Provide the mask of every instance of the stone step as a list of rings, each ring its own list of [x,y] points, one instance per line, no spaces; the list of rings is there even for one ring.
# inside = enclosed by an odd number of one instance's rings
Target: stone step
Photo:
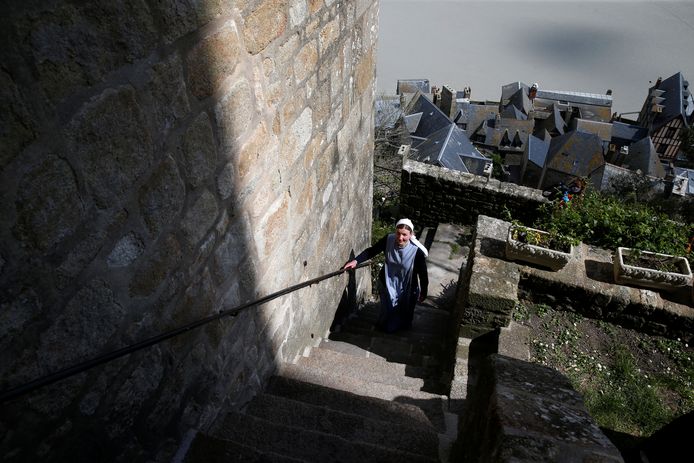
[[[385,461],[434,462],[438,461],[438,452],[429,457],[367,443],[350,441],[335,435],[293,427],[241,413],[232,412],[225,416],[220,426],[215,432],[214,437],[239,441],[261,452],[270,452],[312,462],[347,462],[362,463],[366,461]]]
[[[422,366],[426,364],[426,359],[432,357],[412,353],[412,347],[409,343],[401,341],[379,338],[375,338],[367,334],[338,331],[340,332],[331,332],[326,343],[336,341],[354,345],[370,353],[369,357],[376,356],[383,358],[391,362],[404,363],[413,365]]]
[[[348,324],[340,327],[339,332],[349,333],[363,335],[371,337],[375,340],[380,339],[387,341],[394,341],[403,344],[409,344],[411,347],[409,351],[417,354],[433,356],[440,355],[445,343],[445,336],[441,334],[434,335],[429,333],[425,335],[403,331],[392,333],[387,333],[379,331],[373,328],[362,328]]]
[[[356,414],[339,411],[328,408],[269,394],[261,394],[254,399],[245,410],[246,414],[271,421],[275,423],[339,436],[350,441],[361,442],[397,449],[419,455],[436,455],[439,443],[437,434],[431,427],[415,426],[401,417],[399,422],[377,420]]]
[[[400,403],[414,405],[422,409],[434,427],[440,431],[444,429],[443,414],[443,407],[447,398],[440,394],[431,393],[419,390],[403,389],[390,384],[378,383],[347,375],[343,375],[318,369],[309,369],[300,365],[282,364],[280,368],[280,376],[353,393],[359,395],[394,401]]]
[[[451,315],[448,311],[429,305],[425,303],[416,305],[414,313],[412,330],[427,333],[436,332],[449,321]],[[375,323],[378,319],[380,311],[380,307],[376,307],[369,305],[356,312],[348,321],[356,319],[368,322]]]
[[[393,385],[403,389],[420,390],[424,387],[426,372],[420,367],[413,367],[398,363],[391,363],[378,358],[359,358],[318,347],[311,350],[310,357],[300,357],[297,364],[305,368],[321,370],[328,374],[335,374],[343,376],[351,376],[373,382]]]
[[[407,422],[414,426],[421,428],[434,428],[427,415],[420,408],[413,405],[386,400],[378,398],[359,395],[349,392],[293,379],[288,377],[275,376],[270,379],[266,392],[273,395],[284,397],[309,404],[327,407],[333,410],[356,414],[376,420],[395,422]]]
[[[300,463],[305,462],[305,460],[279,455],[273,452],[264,452],[238,442],[233,440],[225,439],[221,439],[203,434],[198,434],[193,441],[190,448],[185,456],[184,463],[244,463],[248,462],[253,463]]]

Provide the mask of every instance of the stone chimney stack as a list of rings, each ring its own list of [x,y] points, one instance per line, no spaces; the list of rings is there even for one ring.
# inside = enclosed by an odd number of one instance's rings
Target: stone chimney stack
[[[455,116],[456,108],[456,91],[449,86],[444,85],[441,91],[441,99],[440,108],[449,118],[453,118]]]

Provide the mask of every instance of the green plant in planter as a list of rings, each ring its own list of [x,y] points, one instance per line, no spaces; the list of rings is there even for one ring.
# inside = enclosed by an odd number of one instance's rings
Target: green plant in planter
[[[532,226],[574,238],[585,243],[609,249],[620,247],[645,250],[678,256],[685,256],[691,226],[671,221],[668,216],[641,204],[628,204],[615,197],[602,194],[589,188],[579,201],[572,201],[559,208],[551,203],[543,204],[539,210],[540,216]],[[690,262],[694,261],[694,252],[686,256]]]
[[[657,256],[650,254],[645,254],[640,250],[636,249],[632,249],[629,254],[623,255],[624,264],[637,267],[654,269],[663,272],[681,273],[681,269],[676,258],[668,256]]]
[[[561,234],[554,230],[550,230],[545,233],[529,228],[514,221],[513,226],[512,238],[522,243],[543,247],[556,250],[563,252],[570,252],[572,245],[576,245],[580,242],[573,238]]]

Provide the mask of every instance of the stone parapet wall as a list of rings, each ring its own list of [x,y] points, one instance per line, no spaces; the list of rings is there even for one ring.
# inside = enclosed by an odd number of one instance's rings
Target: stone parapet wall
[[[520,262],[510,262],[505,255],[505,241],[510,223],[495,218],[479,216],[474,234],[467,267],[461,276],[456,302],[460,310],[462,323],[493,328],[508,326],[519,299],[547,304],[560,310],[572,311],[594,319],[602,320],[649,334],[694,342],[694,312],[691,287],[687,286],[673,292],[658,292],[652,290],[616,284],[613,275],[612,251],[593,247],[582,244],[576,246],[574,256],[561,270],[553,271]]]
[[[600,429],[587,412],[581,395],[574,390],[568,378],[553,369],[492,353],[483,363],[477,384],[468,399],[470,406],[466,412],[460,431],[459,453],[455,461],[476,462],[536,462],[541,461],[564,462],[623,462],[621,454]]]
[[[0,22],[7,46],[0,49],[3,109],[0,118],[0,386],[3,390],[53,371],[339,268],[352,250],[358,252],[370,242],[373,117],[378,2],[359,0],[266,0],[149,2],[142,0],[84,2],[13,2],[2,7]],[[165,460],[176,450],[180,436],[189,428],[205,428],[224,407],[239,407],[258,390],[280,361],[292,359],[304,346],[327,331],[348,283],[344,275],[92,370],[3,405],[1,454],[3,461],[54,461]],[[369,272],[357,271],[357,293],[368,294]]]
[[[471,174],[456,171],[411,160],[405,160],[402,171],[400,199],[402,215],[411,217],[415,223],[425,226],[432,226],[438,223],[454,223],[468,225],[476,224],[478,215],[486,215],[492,217],[503,218],[505,209],[514,212],[514,216],[525,223],[532,223],[536,217],[536,208],[546,200],[538,190]]]

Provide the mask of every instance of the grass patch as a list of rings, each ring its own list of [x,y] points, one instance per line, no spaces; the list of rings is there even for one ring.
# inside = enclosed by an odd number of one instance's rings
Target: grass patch
[[[551,306],[526,304],[518,305],[513,315],[516,321],[532,327],[531,352],[532,361],[555,368],[569,378],[574,386],[583,396],[589,413],[601,427],[638,437],[648,436],[675,418],[694,409],[694,350],[685,341],[653,337],[604,322],[587,319],[578,314],[554,310]]]

